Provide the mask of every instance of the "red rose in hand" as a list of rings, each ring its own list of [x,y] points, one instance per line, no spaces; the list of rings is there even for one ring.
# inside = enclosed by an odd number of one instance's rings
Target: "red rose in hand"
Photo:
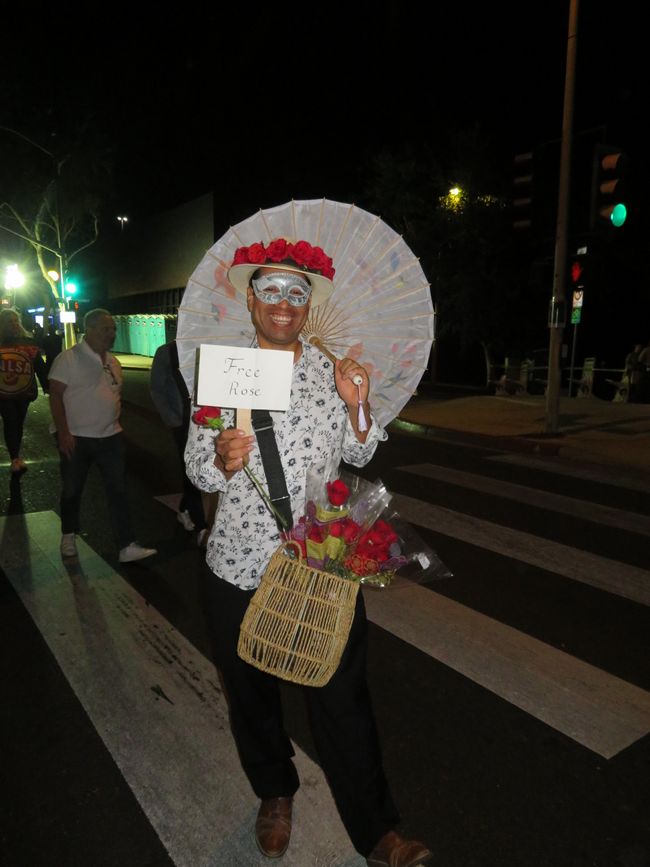
[[[248,263],[253,264],[264,264],[267,260],[267,253],[263,244],[259,243],[256,243],[248,247]]]
[[[200,406],[192,415],[192,421],[201,426],[205,426],[215,428],[220,426],[221,422],[221,411],[219,407],[207,406]]]
[[[350,494],[348,486],[339,479],[332,482],[328,482],[326,486],[329,502],[335,506],[341,506],[346,502]]]
[[[333,536],[338,538],[342,536],[344,528],[343,526],[343,522],[339,521],[336,521],[329,525],[329,535]]]
[[[269,244],[266,251],[267,253],[268,259],[274,262],[280,262],[287,258],[289,245],[285,239],[276,239]]]

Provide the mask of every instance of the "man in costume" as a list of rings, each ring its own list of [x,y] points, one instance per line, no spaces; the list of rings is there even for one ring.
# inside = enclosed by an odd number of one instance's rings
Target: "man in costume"
[[[299,786],[290,740],[283,727],[279,685],[276,678],[244,662],[237,654],[240,622],[273,552],[280,545],[279,525],[242,469],[246,461],[257,478],[266,478],[256,438],[234,427],[233,410],[221,411],[225,428],[219,432],[192,423],[185,454],[188,477],[202,490],[220,493],[220,504],[208,542],[206,565],[202,578],[206,614],[213,641],[215,662],[226,690],[232,728],[244,771],[261,803],[256,823],[256,842],[262,853],[271,859],[282,856],[290,843],[292,799]],[[333,261],[319,248],[302,241],[292,244],[282,239],[237,249],[227,280],[244,296],[255,327],[257,347],[292,352],[294,361],[289,410],[270,413],[294,520],[304,514],[306,474],[311,465],[345,463],[365,466],[386,434],[374,421],[368,402],[369,378],[364,368],[350,357],[333,362],[299,336],[311,307],[324,302],[333,290]],[[325,687],[306,687],[311,726],[320,762],[353,845],[372,867],[410,867],[427,862],[432,855],[423,844],[402,838],[394,831],[399,819],[383,770],[381,753],[366,678],[367,623],[362,593],[358,594],[352,629],[339,667]]]

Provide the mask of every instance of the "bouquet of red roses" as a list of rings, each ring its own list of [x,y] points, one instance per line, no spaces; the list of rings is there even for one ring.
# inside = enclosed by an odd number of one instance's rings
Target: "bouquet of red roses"
[[[305,541],[306,556],[309,564],[317,568],[333,572],[338,570],[340,565],[360,541],[389,503],[391,496],[381,481],[371,483],[345,471],[339,472],[336,477],[328,481],[316,471],[308,473],[306,486]]]
[[[329,479],[323,469],[313,469],[307,476],[305,513],[286,537],[298,543],[303,556],[312,567],[362,583],[380,587],[387,586],[396,572],[411,564],[410,573],[420,573],[417,580],[425,580],[440,562],[434,553],[395,512],[388,509],[392,496],[381,481],[370,482],[347,471],[339,471],[334,478]]]

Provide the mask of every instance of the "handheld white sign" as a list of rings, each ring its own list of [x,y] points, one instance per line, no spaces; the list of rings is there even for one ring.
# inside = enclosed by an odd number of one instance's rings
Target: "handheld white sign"
[[[240,409],[261,409],[286,411],[289,407],[294,355],[289,351],[219,346],[202,343],[200,347],[196,397],[198,405],[204,405]]]

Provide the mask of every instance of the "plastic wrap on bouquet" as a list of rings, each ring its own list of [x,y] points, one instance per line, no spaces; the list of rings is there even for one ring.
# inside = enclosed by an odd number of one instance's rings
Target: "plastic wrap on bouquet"
[[[346,564],[351,570],[360,575],[360,583],[381,588],[389,585],[395,575],[417,583],[423,583],[434,580],[453,577],[453,574],[436,553],[421,537],[414,528],[395,511],[387,509],[371,528],[360,540],[354,551],[350,553]]]
[[[324,466],[312,468],[307,475],[305,513],[286,537],[299,545],[302,556],[311,567],[363,584],[379,587],[386,587],[397,573],[417,583],[452,575],[435,553],[397,512],[390,510],[391,495],[381,480],[371,482],[346,470]]]
[[[305,522],[306,528],[305,549],[308,564],[341,575],[340,565],[390,502],[391,496],[380,480],[372,483],[345,470],[337,470],[335,479],[332,472],[318,473],[308,473]]]

